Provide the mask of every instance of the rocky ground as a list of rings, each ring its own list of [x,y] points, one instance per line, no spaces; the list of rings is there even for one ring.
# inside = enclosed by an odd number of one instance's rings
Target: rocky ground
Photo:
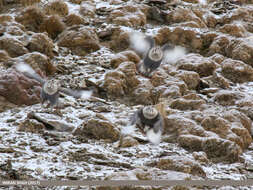
[[[0,1],[0,143],[0,179],[64,180],[105,179],[117,180],[122,179],[144,180],[175,179],[230,179],[239,180],[253,178],[253,146],[252,142],[253,98],[253,0],[144,0],[115,0],[105,1],[101,0],[29,1]],[[169,43],[187,48],[187,54],[174,63],[164,62],[151,78],[146,78],[137,73],[136,66],[143,58],[130,47],[130,33],[135,30],[153,36],[159,46]],[[40,85],[37,81],[29,79],[14,68],[19,63],[27,63],[43,77],[53,77],[61,80],[63,86],[67,88],[93,90],[93,95],[87,99],[77,99],[61,94],[61,110],[53,110],[40,106]],[[145,136],[137,129],[128,136],[121,136],[121,130],[128,130],[128,119],[141,106],[155,104],[164,117],[165,127],[162,141],[158,146],[148,142]],[[131,189],[237,189],[234,187],[194,187],[190,188],[178,187],[128,187]],[[94,187],[93,189],[109,189],[109,187]],[[241,189],[250,189],[250,187],[241,187]],[[73,189],[90,189],[85,187]],[[65,186],[60,189],[71,189]]]

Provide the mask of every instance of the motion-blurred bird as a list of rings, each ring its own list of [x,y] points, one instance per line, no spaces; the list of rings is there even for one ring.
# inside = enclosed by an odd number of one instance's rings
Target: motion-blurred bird
[[[160,142],[160,141],[164,126],[163,118],[156,108],[152,106],[146,106],[142,108],[141,108],[134,113],[135,114],[131,116],[130,121],[130,125],[135,125],[140,129],[142,133],[146,134],[147,137],[149,141],[155,144],[161,143]]]
[[[138,64],[137,68],[140,73],[147,77],[151,77],[153,72],[154,71],[159,67],[162,62],[173,63],[175,63],[179,58],[183,56],[186,52],[184,48],[179,46],[174,46],[170,44],[166,44],[162,46],[156,45],[154,38],[150,36],[145,36],[141,33],[132,33],[130,36],[130,42],[132,47],[137,53],[142,55],[143,57],[142,61]]]
[[[21,72],[26,76],[29,78],[34,79],[41,83],[42,86],[41,91],[40,98],[41,96],[41,101],[42,105],[46,102],[48,101],[50,105],[51,108],[55,106],[59,106],[59,98],[60,92],[72,96],[76,98],[83,98],[85,99],[90,97],[93,91],[75,90],[69,89],[61,87],[60,81],[55,79],[50,79],[48,80],[44,79],[39,75],[28,65],[23,63],[20,63],[16,65],[16,69],[20,72]]]

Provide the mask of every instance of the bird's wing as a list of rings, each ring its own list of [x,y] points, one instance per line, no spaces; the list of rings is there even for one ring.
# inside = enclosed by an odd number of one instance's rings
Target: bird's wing
[[[153,38],[150,36],[146,36],[143,34],[139,32],[132,32],[134,33],[130,33],[130,47],[138,54],[139,54],[144,57],[150,48],[150,47],[154,46],[155,42]]]
[[[32,69],[32,67],[27,64],[23,63],[18,63],[20,64],[15,65],[16,70],[22,73],[29,78],[34,79],[41,83],[42,84],[46,83],[45,82],[45,80]]]
[[[185,48],[180,46],[176,46],[172,48],[169,45],[168,47],[164,47],[165,51],[164,49],[164,55],[163,62],[167,63],[174,64],[187,53]]]

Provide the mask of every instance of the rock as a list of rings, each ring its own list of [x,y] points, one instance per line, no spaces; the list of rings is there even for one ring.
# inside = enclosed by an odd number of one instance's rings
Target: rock
[[[180,45],[185,47],[189,47],[194,51],[200,51],[202,48],[203,50],[204,43],[203,39],[201,37],[200,33],[196,32],[198,31],[192,28],[180,27],[176,27],[172,29],[168,27],[162,27],[162,28],[158,30],[157,35],[155,35],[156,42],[159,44],[164,44],[168,42],[172,43],[173,44]]]
[[[13,17],[7,14],[1,14],[0,17],[0,24],[2,24],[6,22],[10,22],[13,21]]]
[[[184,2],[193,3],[199,3],[199,0],[183,0]]]
[[[109,121],[97,118],[89,118],[79,127],[75,130],[73,134],[79,136],[79,135],[83,136],[82,135],[86,136],[90,138],[101,139],[107,139],[113,142],[117,141],[119,138],[120,133],[118,129],[110,122]]]
[[[205,130],[214,132],[215,133],[219,135],[219,137],[225,139],[229,133],[230,131],[230,123],[226,120],[217,116],[207,116],[202,120],[201,125]]]
[[[87,23],[87,21],[79,15],[77,14],[72,13],[72,14],[67,15],[64,20],[64,22],[67,26],[82,25],[86,23]]]
[[[54,54],[53,52],[54,46],[53,42],[46,34],[42,33],[34,33],[31,38],[29,43],[28,43],[27,47],[31,52],[36,51],[44,54],[51,58],[53,58]]]
[[[214,53],[216,54],[213,54],[210,58],[217,63],[220,64],[226,59],[224,56],[218,53]]]
[[[173,82],[175,81],[177,82],[181,80],[179,79],[174,78],[176,77],[172,77],[162,70],[157,70],[152,76],[152,78],[150,80],[151,84],[155,87],[162,86],[160,85],[165,85],[169,82]]]
[[[151,20],[151,21],[155,21],[159,23],[164,23],[165,21],[165,15],[163,11],[157,7],[155,6],[149,6],[148,8],[147,17],[148,21]]]
[[[245,132],[249,131],[246,129],[242,131],[243,127],[238,130],[238,134],[242,135],[242,134],[246,135],[245,140],[238,140],[242,137],[237,136],[233,131],[232,133],[231,123],[225,119],[217,116],[206,116],[201,122],[201,126],[197,125],[194,121],[185,118],[181,116],[172,115],[165,117],[165,134],[174,134],[175,138],[177,138],[178,143],[184,148],[196,151],[203,151],[207,154],[208,158],[215,162],[226,161],[232,162],[237,161],[242,152],[240,146],[244,147],[248,146],[252,139],[247,137],[250,136]],[[239,128],[240,124],[236,126]]]
[[[115,71],[110,71],[105,74],[104,82],[103,83],[103,87],[107,92],[110,97],[119,97],[121,96],[129,93],[132,92],[133,88],[137,87],[140,82],[139,81],[136,76],[136,68],[134,63],[132,62],[122,62]]]
[[[27,7],[25,6],[31,6],[35,4],[36,5],[37,3],[37,5],[42,1],[40,0],[24,0],[20,2],[22,5],[23,6]]]
[[[215,83],[221,88],[226,89],[230,87],[230,81],[222,76],[222,75],[216,72],[214,72],[212,77],[213,81],[213,83]]]
[[[54,39],[60,34],[64,31],[65,27],[65,24],[63,23],[58,15],[53,15],[51,16],[47,17],[49,18],[44,19],[43,23],[40,26],[40,31],[43,32],[47,32],[50,38]]]
[[[215,162],[224,161],[234,162],[238,160],[239,159],[239,155],[241,155],[242,151],[240,147],[235,143],[229,140],[222,139],[220,138],[210,137],[203,140],[202,144],[203,151],[205,151],[209,159],[210,159]]]
[[[110,174],[112,175],[106,177],[106,180],[138,180],[138,178],[137,178],[135,173],[131,171],[128,171],[124,172],[117,172],[113,174]]]
[[[180,96],[185,94],[187,90],[188,90],[186,85],[185,82],[173,76],[171,76],[161,70],[159,70],[153,74],[151,79],[150,80],[151,84],[155,87],[161,88],[162,90],[162,95],[163,93],[166,97],[165,93],[166,94],[170,96],[170,95],[174,97],[179,97],[176,95],[179,95]],[[173,91],[171,91],[170,93],[169,89]],[[166,88],[164,88],[165,86]],[[167,87],[168,89],[166,89]]]
[[[39,30],[40,25],[41,25],[46,17],[42,10],[37,7],[29,7],[25,9],[19,14],[15,17],[15,20],[25,26],[26,29],[34,32],[38,32]]]
[[[56,67],[52,63],[48,57],[42,54],[37,52],[32,52],[34,53],[28,53],[22,56],[15,58],[12,59],[8,61],[11,65],[17,64],[20,63],[24,63],[28,64],[36,71],[38,71],[38,73],[41,73],[41,70],[44,74],[49,75],[54,74],[56,70]]]
[[[114,51],[118,52],[123,51],[128,48],[130,44],[129,33],[125,31],[120,28],[117,28],[112,30],[112,33],[110,38],[111,40],[109,44],[110,48]]]
[[[18,107],[16,105],[10,102],[5,98],[2,96],[0,96],[0,112],[5,112],[3,111],[9,110],[13,108]]]
[[[207,25],[207,27],[211,28],[215,28],[218,23],[219,22],[220,22],[219,18],[217,18],[217,16],[213,13],[210,11],[206,11],[202,18],[203,18],[203,22]]]
[[[216,64],[209,58],[205,58],[201,56],[198,54],[189,54],[185,56],[177,62],[178,68],[179,69],[191,71],[195,71],[196,72],[202,77],[208,76],[213,74],[213,73],[216,68]]]
[[[206,174],[199,163],[186,157],[182,156],[168,156],[168,157],[160,159],[158,163],[157,162],[157,167],[163,170],[172,170],[190,174],[202,177],[206,177]]]
[[[237,37],[245,37],[246,35],[246,29],[239,23],[235,23],[233,24],[226,24],[219,29],[220,32],[226,33],[232,36]]]
[[[207,164],[209,161],[205,152],[193,152],[193,154],[192,154],[195,160],[201,163]]]
[[[220,105],[227,106],[235,105],[236,101],[242,98],[241,95],[236,92],[235,92],[228,90],[222,90],[218,91],[218,92],[214,94],[214,101],[219,103]]]
[[[11,25],[13,26],[9,26],[8,25],[7,30],[6,32],[11,35],[15,36],[19,36],[21,37],[25,35],[25,31],[24,33],[25,29],[24,26],[18,23],[14,24]]]
[[[185,22],[177,24],[175,24],[176,26],[185,27],[197,28],[201,28],[197,23],[193,21],[188,21],[190,22]]]
[[[233,11],[229,11],[229,14],[224,14],[222,18],[222,22],[225,24],[234,23],[236,23],[236,21],[241,21],[241,19],[247,19],[247,14],[249,14],[249,12],[246,8],[240,7],[236,7],[235,3],[234,5],[230,4],[229,6],[231,6],[229,10],[234,9]],[[229,8],[225,8],[226,11]],[[226,6],[226,3],[223,4]]]
[[[180,135],[177,139],[178,142],[180,146],[182,146],[184,148],[189,150],[200,151],[202,150],[202,146],[201,146],[203,139],[203,137],[201,137],[194,135]]]
[[[0,175],[1,179],[8,180],[21,180],[21,175],[18,171],[14,170],[12,165],[12,161],[11,159],[7,159],[9,160],[2,161],[0,167],[0,173],[1,173]],[[29,176],[23,175],[27,177]],[[24,177],[23,180],[25,179]]]
[[[253,39],[249,37],[249,38],[240,39],[236,39],[232,40],[227,48],[227,56],[232,58],[233,59],[242,61],[247,64],[251,66],[253,66],[252,60],[253,56]]]
[[[253,80],[253,68],[250,66],[246,64],[241,61],[229,59],[225,59],[221,64],[222,72],[221,72],[223,76],[235,83],[239,83],[248,82]]]
[[[170,107],[173,109],[186,110],[196,110],[201,109],[201,106],[206,103],[205,102],[204,100],[189,100],[181,98],[177,98],[179,99],[176,99],[170,103]]]
[[[62,132],[72,132],[74,130],[74,126],[71,124],[65,121],[63,121],[61,117],[53,114],[41,113],[30,113],[28,117],[36,120],[44,124],[46,129]]]
[[[204,22],[200,19],[201,17],[196,16],[196,14],[191,10],[193,9],[188,8],[176,7],[175,9],[167,13],[166,17],[166,21],[168,24],[179,23],[192,22],[196,23],[198,27],[196,28],[205,28],[206,26]]]
[[[214,143],[222,144],[226,141],[224,145],[225,146],[231,146],[227,144],[227,139],[231,144],[232,142],[236,143],[236,146],[239,146],[241,150],[236,150],[239,148],[235,146],[235,150],[230,150],[234,152],[228,153],[228,152],[225,154],[235,154],[240,155],[241,151],[248,147],[251,143],[252,142],[252,138],[250,134],[251,133],[250,129],[252,124],[249,118],[236,110],[230,110],[232,111],[225,112],[222,117],[217,116],[215,115],[211,115],[206,117],[202,120],[201,124],[206,130],[211,131],[217,134],[221,139],[213,140],[211,140],[216,142]],[[232,159],[236,159],[238,158],[234,158]]]
[[[83,0],[70,0],[71,3],[78,4],[80,5],[81,4]]]
[[[128,4],[128,5],[121,7],[112,11],[109,18],[112,23],[119,25],[128,26],[130,27],[143,26],[146,24],[146,16],[143,12],[138,6],[133,6],[135,5]]]
[[[251,132],[252,126],[252,121],[244,114],[234,109],[224,113],[224,118],[231,122],[231,131],[237,136],[239,140],[237,141],[235,141],[243,150],[249,147],[249,146],[252,142]],[[228,139],[232,141],[234,140],[230,139]]]
[[[40,85],[37,81],[26,78],[23,74],[19,73],[14,70],[10,68],[11,69],[9,69],[5,71],[1,71],[0,78],[0,87],[1,85],[0,91],[0,95],[4,97],[9,101],[15,104],[19,105],[23,105],[23,104],[27,105],[31,105],[40,102]]]
[[[64,31],[63,33],[59,35],[58,40],[58,45],[63,47],[67,47],[73,51],[73,53],[74,53],[78,55],[85,55],[88,53],[90,53],[96,51],[100,48],[98,36],[96,34],[94,29],[93,28],[84,26],[85,27],[77,26],[73,26]]]
[[[121,141],[119,146],[123,148],[131,147],[136,146],[140,143],[137,141],[137,140],[130,136],[125,136],[127,137],[123,137],[120,141]]]
[[[96,7],[94,3],[87,1],[85,2],[83,2],[81,3],[79,12],[82,16],[87,17],[89,17],[94,18],[95,16]]]
[[[182,172],[180,172],[169,170],[164,171],[160,170],[157,168],[151,167],[153,168],[140,168],[134,169],[130,171],[126,171],[116,172],[107,176],[105,179],[108,180],[125,180],[129,179],[138,180],[152,180],[157,179],[161,180],[165,179],[176,180],[185,180],[190,177],[190,175]],[[140,187],[134,187],[132,188],[136,188],[139,190],[140,190]],[[147,187],[148,186],[143,187],[146,189]],[[127,187],[128,189],[131,187]]]
[[[130,102],[135,104],[150,105],[152,104],[152,99],[151,95],[152,97],[150,90],[151,92],[152,86],[150,83],[141,83],[134,89],[133,90],[131,94]]]
[[[4,50],[12,57],[17,57],[25,54],[29,52],[28,51],[26,47],[25,48],[25,44],[13,37],[9,36],[10,37],[5,36],[1,36],[3,37],[0,37],[0,48]]]
[[[106,91],[108,96],[111,97],[120,97],[124,96],[125,92],[124,88],[125,89],[127,89],[126,83],[126,79],[124,73],[120,71],[110,71],[105,74],[104,81],[102,87]]]
[[[67,3],[63,2],[65,1],[58,0],[54,0],[54,1],[47,3],[44,9],[45,13],[50,15],[55,15],[55,14],[60,16],[64,16],[68,15],[69,12]]]
[[[167,87],[164,87],[162,92],[161,94],[161,98],[165,98],[172,99],[177,98],[182,96],[182,94],[180,88],[177,84],[172,84]]]
[[[188,89],[193,90],[195,90],[199,84],[200,80],[199,74],[195,72],[191,71],[179,71],[179,73],[175,75],[176,77],[180,78],[185,82],[188,87]]]
[[[0,62],[5,62],[11,58],[8,53],[4,50],[0,50]]]
[[[183,96],[183,98],[187,100],[202,100],[202,98],[198,95],[195,93],[190,93]]]
[[[128,61],[128,58],[125,56],[121,53],[121,52],[117,54],[113,56],[113,57],[110,62],[111,67],[115,69],[116,68],[123,62]]]
[[[18,131],[26,132],[37,133],[43,133],[45,129],[45,127],[43,123],[36,121],[38,120],[32,119],[26,119],[26,120],[19,124]]]
[[[228,46],[230,42],[230,38],[226,36],[222,35],[215,37],[211,44],[208,51],[208,55],[210,56],[215,54],[218,53],[225,56],[227,55],[227,52],[226,51]]]
[[[116,70],[119,71],[123,72],[125,76],[127,88],[125,91],[127,92],[125,93],[129,93],[131,90],[132,89],[139,85],[140,81],[137,79],[136,75],[137,71],[136,70],[135,63],[128,61],[129,62],[124,62],[120,64]]]
[[[209,134],[199,125],[194,121],[190,119],[174,114],[168,115],[170,116],[165,117],[165,123],[164,134],[174,134],[175,138],[176,139],[177,139],[179,135],[193,135],[203,137],[209,136]]]
[[[240,122],[244,128],[248,130],[248,132],[251,132],[252,124],[252,122],[250,118],[243,113],[238,111],[239,110],[231,109],[230,110],[224,113],[224,118],[231,122]]]
[[[115,55],[114,56],[110,62],[111,67],[113,68],[117,68],[122,62],[130,61],[136,63],[134,64],[138,64],[140,62],[140,58],[135,52],[131,50],[126,50],[128,51],[124,51],[119,53]]]

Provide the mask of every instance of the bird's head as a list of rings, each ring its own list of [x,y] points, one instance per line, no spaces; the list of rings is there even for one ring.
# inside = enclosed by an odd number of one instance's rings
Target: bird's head
[[[148,106],[144,107],[142,111],[145,118],[148,119],[154,119],[158,114],[158,113],[157,109],[152,106]]]
[[[161,47],[160,46],[156,46],[152,48],[151,48],[148,55],[151,60],[156,61],[160,61],[163,57],[163,51]]]
[[[60,82],[59,80],[51,79],[49,80],[47,80],[44,85],[43,88],[46,93],[50,95],[52,95],[56,93],[56,91],[57,93],[60,87]]]

